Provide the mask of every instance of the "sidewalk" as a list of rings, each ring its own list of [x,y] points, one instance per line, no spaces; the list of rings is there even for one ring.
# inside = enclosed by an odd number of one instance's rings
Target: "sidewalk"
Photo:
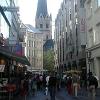
[[[57,91],[56,97],[60,100],[72,100],[74,99],[70,96],[68,94],[66,89],[61,89],[58,93]]]
[[[26,100],[50,100],[50,98],[49,94],[46,96],[43,91],[37,91],[35,95],[36,96],[29,95],[31,96],[27,96]],[[71,96],[70,97],[65,89],[62,89],[56,93],[56,100],[74,100]],[[21,97],[19,98],[15,99],[17,100],[24,100],[26,99],[22,99]]]
[[[32,99],[37,100],[46,100],[46,97],[43,92],[38,91],[38,93],[37,91],[35,95],[27,95],[26,100],[34,100]],[[25,100],[25,98],[21,96],[19,96],[14,99],[15,100]]]
[[[80,89],[78,92],[78,96],[76,97],[72,97],[78,100],[88,100],[88,91],[84,88]],[[96,91],[96,100],[100,100],[100,89],[99,87]]]
[[[77,97],[68,95],[67,90],[66,89],[62,89],[56,93],[56,100],[88,100],[88,91],[87,90],[83,88],[84,89],[80,89],[78,92],[78,96]],[[31,100],[35,99],[33,100],[50,100],[50,98],[49,94],[46,96],[43,91],[37,91],[35,96],[32,95],[28,96],[27,96],[26,100]],[[97,89],[96,100],[100,100],[100,89]],[[21,97],[18,98],[18,97],[14,100],[24,100],[26,99],[24,99]]]
[[[50,100],[50,98],[49,94],[47,95],[45,95],[43,91],[38,91],[35,96],[29,96],[28,95],[27,100],[34,100],[32,99],[37,100]],[[67,99],[63,99],[61,96],[57,97],[56,95],[56,100],[65,100]],[[70,100],[69,98],[68,100]],[[57,92],[57,94],[58,94],[58,93]]]

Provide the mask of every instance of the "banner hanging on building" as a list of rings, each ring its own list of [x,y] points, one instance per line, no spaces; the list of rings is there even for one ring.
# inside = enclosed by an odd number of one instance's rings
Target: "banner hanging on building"
[[[17,55],[22,56],[23,55],[22,48],[22,44],[18,44],[20,43],[16,44],[16,50],[15,51]]]

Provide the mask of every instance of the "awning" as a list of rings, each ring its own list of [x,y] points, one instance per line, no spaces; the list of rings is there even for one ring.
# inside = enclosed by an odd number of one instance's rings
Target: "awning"
[[[21,56],[13,55],[13,57],[12,57],[14,60],[23,64],[25,64],[29,66],[30,66],[30,64],[27,58],[25,57],[27,56]]]
[[[24,64],[28,65],[29,67],[30,65],[30,64],[27,58],[25,57],[27,56],[19,56],[13,53],[8,50],[3,49],[5,48],[0,47],[0,55],[1,55],[8,58],[9,59],[13,59],[18,62]]]
[[[8,58],[11,58],[12,56],[12,52],[8,52],[10,51],[6,48],[5,49],[1,47],[0,48],[0,55],[2,55]]]

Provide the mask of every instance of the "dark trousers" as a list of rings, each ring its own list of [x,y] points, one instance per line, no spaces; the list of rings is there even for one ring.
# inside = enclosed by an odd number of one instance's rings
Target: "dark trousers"
[[[55,96],[56,88],[54,87],[49,87],[50,96],[50,100],[55,100]]]

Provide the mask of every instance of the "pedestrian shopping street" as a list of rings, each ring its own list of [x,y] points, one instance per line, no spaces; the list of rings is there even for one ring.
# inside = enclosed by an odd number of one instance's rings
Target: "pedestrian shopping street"
[[[36,96],[29,95],[31,96],[27,96],[26,100],[50,100],[50,97],[48,93],[47,97],[43,91],[39,91],[34,95]],[[72,100],[76,100],[76,98],[72,97],[67,94],[67,90],[66,92],[63,88],[62,90],[56,93],[56,100]],[[19,97],[19,100],[22,100],[22,97]],[[17,97],[16,99],[18,99]],[[66,98],[67,98],[68,99],[66,99]]]
[[[69,96],[66,90],[65,89],[61,89],[60,91],[56,93],[56,100],[88,100],[87,92],[84,90],[80,90],[77,97],[73,96]],[[33,95],[27,96],[26,100],[50,100],[49,93],[48,96],[45,95],[43,91],[38,91],[35,95],[34,97]],[[98,90],[98,94],[96,96],[96,100],[100,100],[100,90]],[[19,97],[18,99],[18,97],[14,100],[23,100],[25,99],[23,97]],[[22,98],[23,98],[23,99],[22,99]]]
[[[0,100],[100,100],[100,0],[0,0]]]
[[[34,100],[50,100],[49,93],[47,96],[43,93],[45,92],[37,92],[35,96],[30,96],[26,99],[29,100],[33,100],[34,97]],[[75,100],[70,96],[68,95],[66,91],[62,90],[58,92],[57,92],[56,96],[56,100],[66,100],[66,98],[69,100]]]

